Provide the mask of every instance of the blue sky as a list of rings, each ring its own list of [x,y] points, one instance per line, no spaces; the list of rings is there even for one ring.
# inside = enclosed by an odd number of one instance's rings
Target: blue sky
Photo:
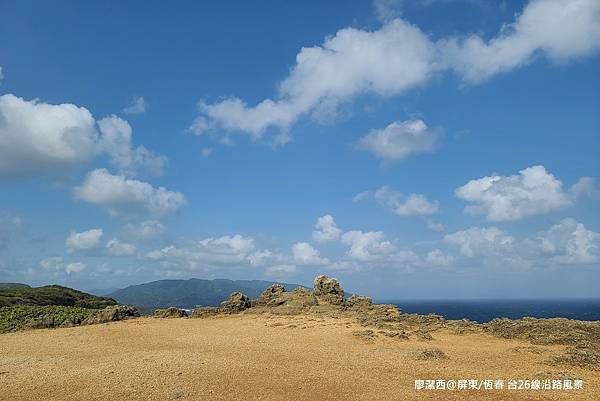
[[[263,278],[308,284],[318,272],[338,277],[347,289],[384,298],[560,297],[600,296],[600,194],[595,181],[600,170],[600,56],[600,6],[595,0],[549,0],[502,2],[455,0],[377,1],[373,2],[234,2],[165,4],[161,2],[0,2],[0,280],[37,284],[58,283],[85,289],[116,287],[164,278]]]

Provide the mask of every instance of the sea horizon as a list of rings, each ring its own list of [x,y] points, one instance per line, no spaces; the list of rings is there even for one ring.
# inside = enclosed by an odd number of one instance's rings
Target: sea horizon
[[[600,321],[600,298],[580,298],[534,299],[518,298],[516,299],[478,299],[444,300],[377,300],[378,303],[388,303],[396,305],[405,313],[427,314],[432,313],[438,314],[449,320],[468,319],[480,323],[484,323],[494,319],[504,317],[512,319],[519,319],[525,317],[548,318],[564,318],[589,321]]]

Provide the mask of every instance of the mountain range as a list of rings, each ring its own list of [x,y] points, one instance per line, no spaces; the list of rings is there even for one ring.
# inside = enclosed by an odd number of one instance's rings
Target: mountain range
[[[240,280],[218,279],[211,280],[197,279],[190,279],[186,280],[161,280],[128,287],[106,294],[121,304],[126,304],[146,308],[159,308],[171,306],[189,309],[201,306],[218,306],[233,292],[242,292],[251,298],[255,298],[268,287],[276,283],[271,281],[255,280]],[[296,284],[280,283],[289,291],[301,286]]]

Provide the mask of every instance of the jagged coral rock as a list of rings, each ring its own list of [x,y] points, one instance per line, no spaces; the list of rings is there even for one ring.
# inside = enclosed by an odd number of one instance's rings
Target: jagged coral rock
[[[204,318],[218,315],[220,311],[219,312],[219,308],[213,307],[200,307],[193,310],[191,316],[193,318]]]
[[[238,292],[233,292],[228,298],[228,299],[222,302],[220,310],[221,310],[225,313],[238,313],[243,311],[251,307],[251,302],[248,296],[242,293]]]
[[[261,293],[257,299],[253,302],[253,306],[267,306],[271,307],[280,305],[286,302],[286,298],[285,295],[287,295],[285,288],[279,284],[274,284]]]
[[[166,309],[158,309],[154,311],[154,317],[161,318],[181,318],[188,317],[188,315],[186,311],[185,310],[174,307],[170,307]]]
[[[313,294],[317,299],[319,303],[324,303],[334,305],[342,305],[344,301],[344,291],[341,287],[338,281],[325,275],[319,275],[314,280],[314,285]]]
[[[352,295],[346,302],[346,306],[351,309],[363,309],[372,307],[373,303],[372,298],[370,297],[364,296]]]
[[[140,315],[138,311],[135,307],[129,306],[119,305],[114,306],[109,306],[92,314],[81,323],[83,325],[96,324],[122,320],[135,317],[139,317]]]

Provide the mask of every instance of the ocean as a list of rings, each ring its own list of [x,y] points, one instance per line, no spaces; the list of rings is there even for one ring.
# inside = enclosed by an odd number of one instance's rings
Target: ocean
[[[466,318],[480,323],[484,323],[499,317],[505,317],[516,319],[528,316],[542,318],[561,317],[580,320],[600,320],[600,299],[524,300],[450,300],[446,301],[440,300],[431,301],[415,300],[376,301],[383,303],[389,303],[397,305],[403,312],[423,314],[434,313],[441,315],[448,319],[461,319]]]

